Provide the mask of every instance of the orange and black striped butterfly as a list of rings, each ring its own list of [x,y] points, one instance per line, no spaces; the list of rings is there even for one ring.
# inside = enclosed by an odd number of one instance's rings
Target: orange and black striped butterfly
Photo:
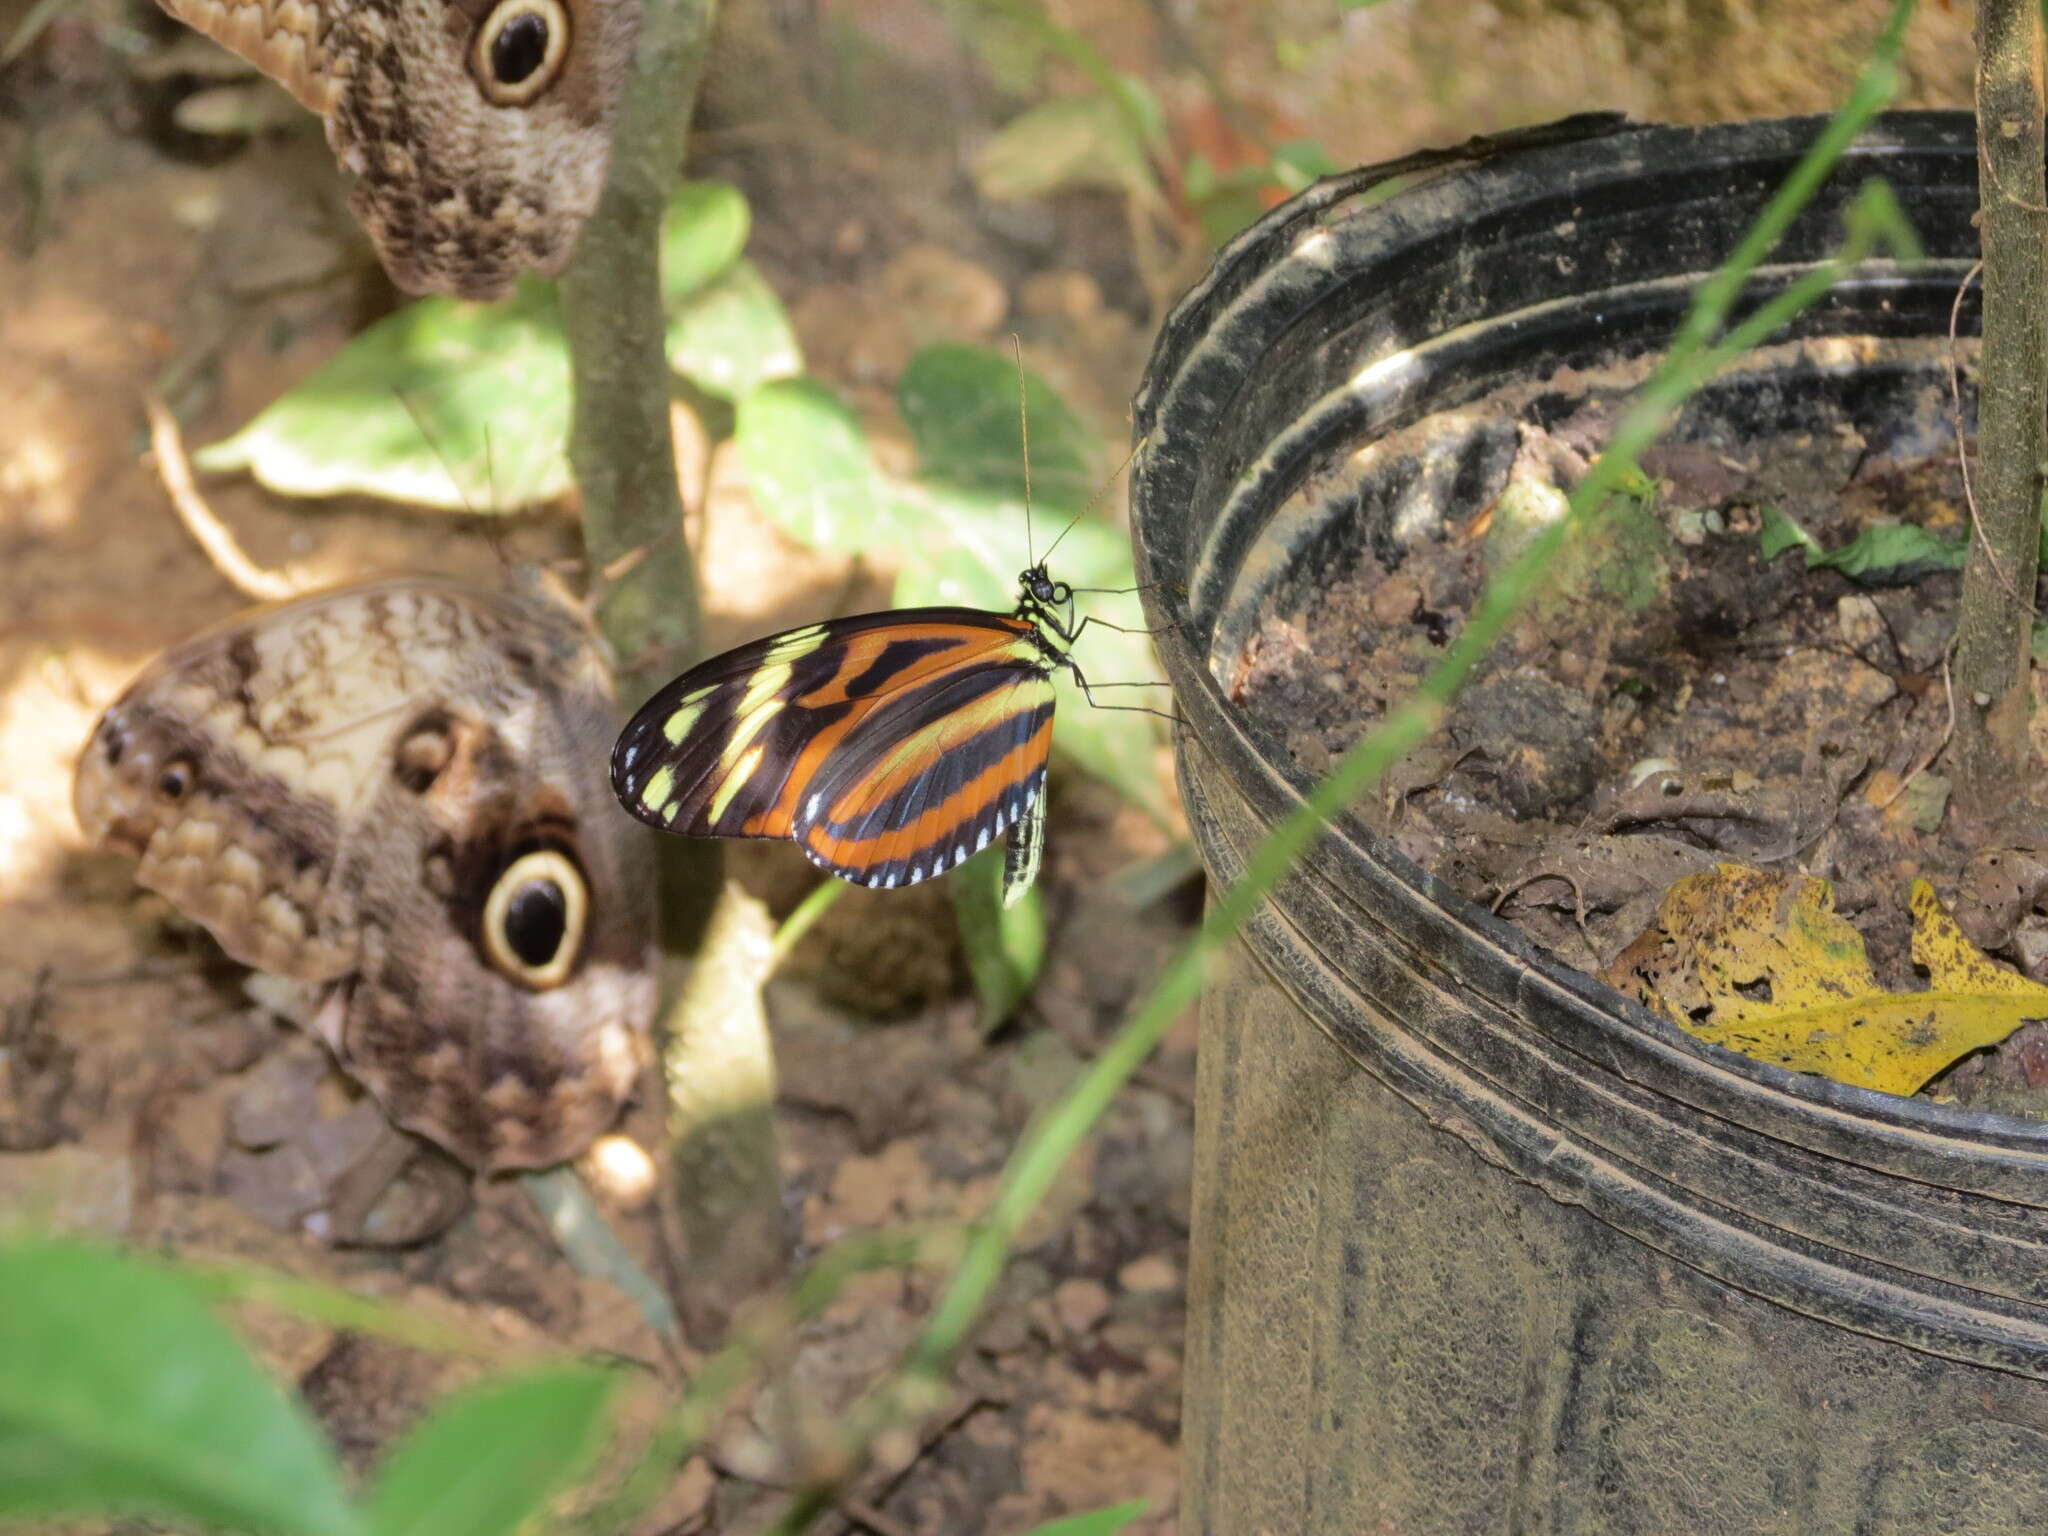
[[[1021,573],[1018,605],[1010,614],[960,607],[909,608],[841,618],[773,635],[709,659],[674,680],[639,710],[617,740],[611,762],[613,789],[626,810],[659,829],[688,836],[791,838],[813,863],[841,878],[867,887],[906,887],[945,872],[1007,834],[1004,904],[1019,899],[1036,876],[1043,838],[1042,804],[1055,698],[1051,677],[1063,668],[1089,689],[1067,649],[1093,618],[1074,619],[1074,588],[1049,578],[1042,560]]]

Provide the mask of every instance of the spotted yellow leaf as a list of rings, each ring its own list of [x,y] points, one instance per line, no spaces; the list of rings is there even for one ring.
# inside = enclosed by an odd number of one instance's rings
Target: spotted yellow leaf
[[[1832,889],[1815,878],[1724,864],[1677,882],[1666,895],[1654,922],[1611,963],[1603,978],[1707,1041],[1799,1071],[1896,1094],[1912,1094],[1961,1057],[2000,1041],[2028,1019],[2048,1017],[2048,989],[1994,962],[1969,943],[1924,880],[1912,886],[1913,957],[1929,974],[1928,990],[1891,993],[1878,982],[1857,929],[1834,911]]]

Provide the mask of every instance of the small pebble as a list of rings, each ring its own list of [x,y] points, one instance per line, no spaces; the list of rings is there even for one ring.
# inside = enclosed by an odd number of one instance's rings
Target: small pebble
[[[1886,637],[1886,627],[1883,617],[1875,602],[1868,595],[1852,594],[1840,598],[1836,605],[1837,624],[1842,638],[1852,651],[1862,654],[1875,647]]]
[[[1031,315],[1085,321],[1100,314],[1104,306],[1103,295],[1095,279],[1086,272],[1072,269],[1057,269],[1034,273],[1025,279],[1018,292],[1019,308]]]
[[[1679,767],[1675,761],[1666,757],[1648,757],[1637,761],[1627,772],[1627,787],[1635,788],[1654,775],[1678,773]]]
[[[1421,603],[1421,589],[1412,577],[1395,573],[1385,578],[1372,592],[1369,601],[1370,612],[1378,623],[1390,626],[1407,622]]]
[[[1064,1328],[1076,1335],[1087,1333],[1105,1317],[1110,1307],[1110,1298],[1106,1289],[1098,1281],[1076,1277],[1062,1282],[1054,1289],[1053,1300],[1055,1314]]]
[[[1118,1272],[1118,1283],[1125,1292],[1159,1292],[1175,1290],[1180,1282],[1179,1271],[1173,1262],[1163,1254],[1153,1254],[1131,1261]]]

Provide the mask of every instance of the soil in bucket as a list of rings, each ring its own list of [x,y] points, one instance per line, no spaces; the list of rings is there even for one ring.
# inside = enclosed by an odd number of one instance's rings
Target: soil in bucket
[[[2025,1001],[1991,1011],[1877,1004],[1862,1018],[1800,1011],[1819,997],[2007,989],[2048,974],[2048,841],[1970,822],[1950,803],[1946,756],[1955,708],[1948,663],[1970,516],[1961,455],[1971,428],[1973,340],[1829,338],[1762,350],[1696,398],[1590,536],[1569,548],[1523,616],[1466,687],[1436,737],[1399,766],[1360,814],[1405,854],[1558,954],[1717,1043],[1852,1082],[2019,1114],[2048,1114],[2048,1023],[2026,1023]],[[1495,571],[1556,516],[1654,357],[1594,369],[1568,368],[1422,420],[1350,457],[1300,494],[1323,503],[1356,497],[1371,538],[1310,563],[1269,593],[1224,672],[1227,689],[1307,773],[1319,774],[1431,668]],[[2039,798],[2038,785],[2015,786],[2010,811]]]

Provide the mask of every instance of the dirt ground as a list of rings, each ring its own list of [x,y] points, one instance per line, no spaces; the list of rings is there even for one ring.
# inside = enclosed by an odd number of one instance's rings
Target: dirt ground
[[[143,8],[89,0],[68,9],[0,77],[0,980],[0,1203],[174,1251],[249,1259],[393,1297],[519,1351],[567,1347],[619,1355],[659,1377],[681,1370],[619,1293],[562,1262],[518,1185],[488,1184],[445,1236],[404,1251],[335,1250],[237,1195],[234,1117],[283,1082],[310,1083],[322,1113],[346,1114],[351,1097],[306,1039],[247,1001],[240,972],[132,881],[129,860],[86,851],[69,812],[70,768],[95,716],[152,652],[244,605],[175,522],[144,449],[140,396],[160,390],[204,443],[240,424],[395,301],[341,207],[341,182],[310,123],[216,140],[175,129],[169,111],[196,79],[176,29]],[[709,76],[695,168],[737,181],[755,207],[752,253],[794,316],[812,373],[850,392],[885,440],[893,375],[917,344],[1022,331],[1034,364],[1115,441],[1162,302],[1201,267],[1200,249],[1145,251],[1107,192],[998,209],[976,199],[963,165],[988,128],[1034,96],[1002,94],[935,8],[889,0],[733,15]],[[992,1040],[979,1035],[942,901],[862,893],[842,902],[770,987],[789,1213],[800,1257],[848,1231],[975,1212],[1023,1125],[1074,1077],[1194,915],[1191,891],[1139,906],[1118,893],[1117,874],[1167,849],[1169,833],[1071,774],[1055,784],[1046,883],[1054,926],[1048,973],[1020,1020]],[[1145,1496],[1144,1536],[1173,1530],[1191,1131],[1192,1035],[1183,1028],[1120,1103],[1032,1233],[927,1440],[896,1446],[823,1530],[1007,1535],[1061,1514]],[[1774,111],[1824,106],[1883,6],[1799,6],[1658,8],[1672,31],[1646,31],[1601,6],[1377,7],[1092,5],[1063,0],[1049,11],[1153,86],[1181,143],[1228,143],[1228,113],[1247,113],[1275,137],[1315,136],[1339,165],[1601,104],[1688,118],[1760,107],[1703,91],[1695,54],[1754,57],[1761,25],[1804,67],[1771,100]],[[787,1446],[884,1368],[929,1307],[934,1274],[864,1280],[807,1333],[790,1391],[735,1416],[640,1531],[747,1530],[793,1474]],[[574,520],[563,511],[489,522],[349,502],[291,503],[230,477],[205,491],[258,563],[316,583],[383,569],[440,570],[492,582],[510,561],[575,562]],[[753,511],[734,456],[720,449],[704,474],[697,518],[715,646],[850,606],[875,578],[789,545]],[[255,1343],[359,1465],[470,1367],[352,1334],[252,1313]],[[1930,5],[1909,58],[1914,100],[1955,102],[1967,87],[1966,14]],[[808,884],[789,850],[745,850],[732,869],[783,911]],[[932,303],[965,285],[996,303]]]

